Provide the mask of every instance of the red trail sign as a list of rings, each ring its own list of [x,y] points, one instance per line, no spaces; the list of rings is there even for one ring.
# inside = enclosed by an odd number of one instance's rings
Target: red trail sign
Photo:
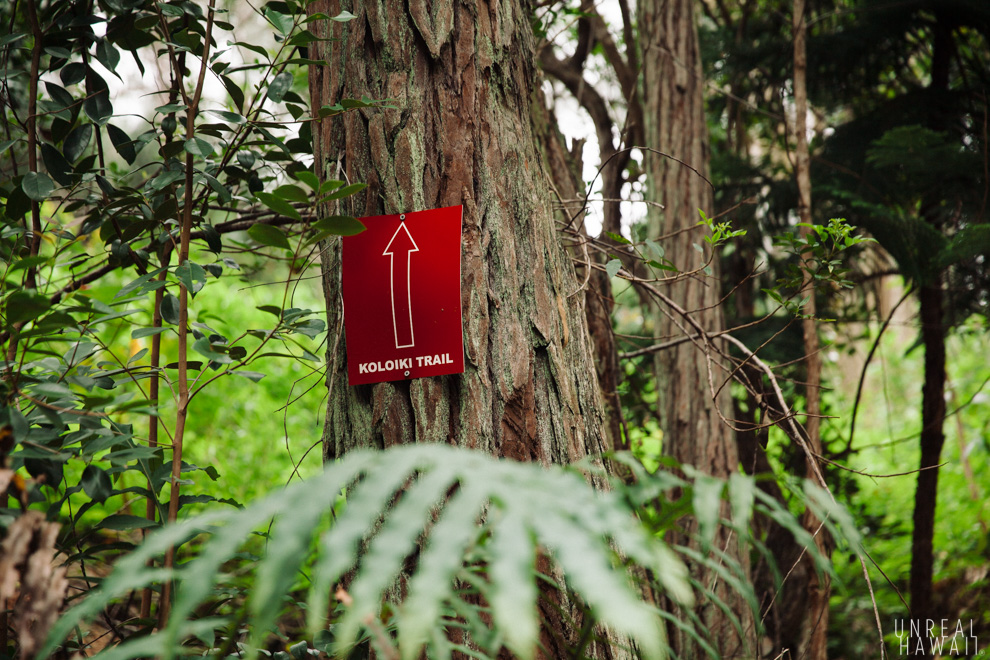
[[[462,206],[402,214],[363,218],[367,231],[343,239],[342,275],[348,382],[353,385],[464,372],[460,296],[460,254]]]

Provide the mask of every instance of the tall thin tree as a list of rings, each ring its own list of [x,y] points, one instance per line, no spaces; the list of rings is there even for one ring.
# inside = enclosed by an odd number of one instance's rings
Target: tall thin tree
[[[643,119],[646,146],[662,153],[646,153],[647,198],[663,207],[651,207],[648,233],[653,239],[665,235],[664,248],[682,271],[695,270],[709,254],[699,254],[695,246],[704,246],[699,210],[711,215],[714,191],[707,177],[710,156],[703,98],[704,82],[694,13],[696,5],[690,0],[645,0],[637,4],[642,63]],[[698,347],[687,341],[657,354],[656,363],[664,453],[709,474],[726,479],[739,468],[733,431],[722,419],[731,408],[728,387],[719,387],[727,375]],[[709,333],[724,329],[717,264],[713,259],[709,273],[679,278],[665,290],[668,296],[684,308],[692,311],[693,318]],[[743,600],[722,585],[715,591],[741,617],[741,634],[730,617],[712,601],[702,606],[701,617],[719,643],[723,657],[738,657],[752,652],[756,632]],[[683,321],[662,307],[656,311],[656,333],[662,340],[682,333]],[[745,570],[749,560],[730,534],[722,532],[713,544]],[[701,657],[702,652],[686,635],[672,629],[672,644],[680,657]],[[718,583],[709,572],[698,575],[703,584]]]

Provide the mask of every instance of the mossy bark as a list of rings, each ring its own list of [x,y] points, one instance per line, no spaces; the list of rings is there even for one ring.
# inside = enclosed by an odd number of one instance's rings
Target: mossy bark
[[[410,442],[448,442],[520,460],[565,464],[605,449],[604,418],[581,296],[569,296],[579,285],[555,230],[546,175],[531,132],[531,92],[538,83],[528,11],[517,2],[481,2],[374,0],[366,2],[315,2],[309,10],[334,15],[346,9],[358,17],[334,32],[335,41],[311,44],[311,57],[328,61],[329,67],[313,67],[309,78],[314,108],[349,98],[390,99],[395,109],[362,109],[316,123],[313,129],[316,164],[324,177],[369,183],[367,190],[345,202],[341,210],[359,217],[464,204],[461,278],[466,372],[459,375],[350,387],[346,383],[344,340],[332,341],[342,329],[339,241],[328,242],[322,257],[332,350],[328,376],[331,387],[324,433],[325,458],[330,460],[357,446],[385,447]],[[310,24],[318,36],[331,36],[324,21]]]
[[[414,442],[441,442],[480,449],[499,456],[545,464],[569,463],[610,449],[584,302],[573,266],[554,224],[551,192],[532,124],[546,120],[540,99],[529,7],[517,0],[485,2],[442,0],[321,0],[308,9],[334,16],[346,9],[358,17],[344,25],[316,20],[309,28],[319,36],[337,39],[310,45],[310,58],[327,60],[329,67],[310,67],[310,90],[314,109],[347,98],[389,99],[395,109],[362,109],[313,124],[315,165],[320,177],[368,183],[368,188],[335,208],[319,211],[363,216],[464,205],[461,279],[465,370],[463,374],[351,387],[347,386],[340,276],[341,241],[329,240],[321,253],[329,332],[328,371],[329,398],[322,445],[327,462],[357,447],[383,447]],[[578,606],[555,594],[557,604],[544,611],[546,627],[542,641],[551,657],[577,644],[582,622]],[[584,653],[597,658],[614,657],[610,645],[595,641]]]

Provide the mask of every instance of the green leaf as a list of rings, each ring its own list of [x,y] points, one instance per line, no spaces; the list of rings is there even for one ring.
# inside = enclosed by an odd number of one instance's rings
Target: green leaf
[[[282,309],[275,305],[263,305],[255,307],[259,310],[268,313],[273,314],[276,318],[281,319],[282,317]]]
[[[86,494],[93,500],[102,503],[112,494],[113,490],[112,482],[108,474],[102,469],[95,465],[91,464],[85,468],[80,482]]]
[[[207,182],[211,189],[215,191],[223,203],[227,203],[232,199],[232,195],[228,188],[219,182],[220,181],[211,175],[203,173],[201,175]],[[222,242],[219,234],[212,225],[206,223],[203,227],[204,234],[211,251],[218,253],[222,250]]]
[[[301,30],[293,35],[287,43],[292,46],[306,46],[311,43],[319,41],[326,41],[318,37],[308,30]]]
[[[323,201],[327,201],[334,200],[350,196],[368,187],[366,183],[356,183],[355,184],[351,184],[337,190],[326,197]]]
[[[148,186],[151,190],[160,190],[184,177],[184,172],[177,170],[163,170],[161,173],[149,181]]]
[[[231,372],[234,374],[246,378],[252,382],[256,383],[263,379],[266,375],[266,374],[258,372],[249,371],[238,369]]]
[[[228,122],[235,125],[242,125],[246,123],[246,118],[237,113],[226,111],[212,110],[205,111],[223,119]]]
[[[115,294],[114,299],[123,298],[135,292],[138,292],[143,295],[149,291],[157,289],[159,285],[151,285],[151,281],[161,273],[163,269],[156,269],[155,271],[142,275],[125,285]]]
[[[430,532],[427,544],[420,556],[420,562],[416,573],[410,581],[408,595],[401,609],[398,638],[403,660],[415,660],[424,644],[428,641],[434,622],[441,618],[444,602],[452,596],[455,574],[461,565],[463,555],[471,542],[477,534],[476,524],[487,502],[488,493],[482,484],[462,483],[461,490],[447,502],[439,519]]]
[[[43,142],[41,146],[42,157],[48,172],[57,183],[63,186],[68,186],[72,184],[73,178],[73,168],[61,153],[51,145]]]
[[[133,164],[137,156],[134,143],[126,132],[111,123],[107,123],[106,128],[111,141],[119,155],[129,164]]]
[[[232,364],[234,361],[228,354],[214,346],[207,337],[203,337],[194,341],[193,349],[197,352],[213,362],[221,364]]]
[[[535,550],[532,537],[523,520],[513,517],[503,517],[495,526],[492,540],[490,569],[492,588],[489,598],[493,618],[503,631],[506,638],[506,646],[519,658],[526,660],[533,658],[539,638],[539,623],[537,607],[538,590],[533,580],[529,579],[535,569]]]
[[[35,201],[44,201],[53,192],[55,187],[54,183],[48,175],[42,172],[29,172],[23,176],[21,187],[24,193],[31,199]]]
[[[167,292],[163,297],[161,305],[161,313],[164,321],[174,325],[178,325],[180,318],[180,307],[178,298]]]
[[[331,20],[338,22],[347,22],[357,18],[357,16],[348,11],[345,10],[340,12],[337,16],[331,17]]]
[[[699,531],[704,548],[707,547],[714,539],[718,524],[721,517],[721,499],[725,484],[720,480],[704,474],[696,476],[693,489],[693,504],[694,512],[699,524]]]
[[[106,39],[101,39],[97,41],[96,56],[98,60],[107,70],[116,75],[116,70],[120,61],[120,55],[116,48]]]
[[[138,339],[146,337],[158,335],[168,330],[167,328],[161,327],[150,327],[148,328],[139,328],[132,331],[131,335],[132,339]]]
[[[647,247],[655,254],[657,260],[662,260],[665,255],[665,251],[661,245],[650,239],[643,241]]]
[[[21,39],[26,36],[26,33],[10,33],[12,34],[7,34],[0,38],[0,48],[5,47]]]
[[[193,137],[186,140],[184,144],[185,151],[194,155],[207,158],[213,155],[214,151],[212,145],[207,141],[197,137]]]
[[[342,652],[356,636],[362,621],[377,613],[382,596],[404,564],[404,559],[416,549],[418,537],[422,530],[424,520],[442,500],[447,490],[453,485],[454,475],[449,466],[435,465],[409,487],[395,505],[378,533],[369,544],[364,561],[377,567],[375,571],[361,571],[352,581],[349,590],[354,602],[346,611],[336,629],[338,636],[337,651]]]
[[[444,649],[450,613],[467,620],[465,643],[495,644],[478,650],[494,654],[503,641],[520,658],[533,658],[538,639],[536,538],[544,555],[554,559],[577,596],[591,607],[598,620],[629,636],[646,659],[661,657],[660,619],[630,586],[631,576],[617,556],[638,561],[646,555],[650,569],[660,566],[682,576],[687,572],[661,540],[649,536],[621,497],[597,492],[576,472],[494,459],[482,453],[439,445],[411,445],[381,451],[353,450],[314,479],[282,489],[241,510],[216,510],[162,528],[117,563],[99,590],[93,590],[57,622],[38,657],[47,657],[80,623],[98,614],[112,599],[170,578],[179,585],[164,635],[173,644],[189,637],[200,606],[215,595],[217,577],[255,532],[277,518],[267,555],[262,558],[249,597],[246,622],[249,647],[262,649],[324,517],[333,513],[335,520],[319,540],[306,611],[312,632],[324,628],[332,586],[350,571],[348,591],[352,599],[333,631],[334,652],[348,651],[368,617],[378,618],[383,596],[401,572],[409,572],[409,594],[398,618],[400,646],[404,657],[418,657],[423,642]],[[478,565],[480,553],[490,567],[489,578],[470,582],[479,599],[491,604],[496,630],[463,603],[452,582]],[[200,552],[168,573],[148,563],[149,559],[200,534],[208,534]],[[140,517],[114,516],[103,526],[133,530],[149,523]],[[497,553],[476,543],[490,528],[477,525],[481,515],[490,526]],[[336,505],[338,493],[347,488],[347,500],[341,511]],[[408,562],[426,536],[426,544],[415,562]],[[505,621],[517,622],[519,630],[508,632]],[[152,648],[145,648],[144,656],[165,655]],[[426,650],[428,657],[439,657],[443,651]],[[734,573],[722,572],[719,579],[734,578]]]
[[[9,325],[34,320],[50,309],[50,302],[48,297],[16,289],[5,299],[6,313],[6,320]]]
[[[323,182],[320,186],[319,193],[323,195],[344,185],[345,181],[335,180],[328,180]]]
[[[281,103],[287,91],[291,88],[293,81],[292,73],[284,72],[276,76],[269,85],[268,90],[268,98],[276,103]]]
[[[71,62],[62,68],[59,73],[62,83],[67,86],[79,83],[85,79],[86,69],[86,65],[81,62]]]
[[[732,514],[732,523],[738,531],[746,530],[753,510],[754,501],[755,479],[735,472],[729,478],[729,496]]]
[[[65,157],[69,162],[74,163],[82,156],[89,144],[93,133],[93,125],[88,123],[83,123],[74,128],[65,138],[63,142],[63,149]]]
[[[354,236],[366,230],[366,226],[354,217],[338,215],[320,219],[311,226],[321,233],[323,238],[327,235]]]
[[[267,61],[271,60],[270,59],[268,52],[264,47],[258,45],[252,44],[245,42],[235,42],[231,45],[242,47],[255,53],[263,57]]]
[[[316,175],[308,170],[299,170],[292,175],[297,179],[302,182],[311,189],[315,191],[319,189],[319,181]]]
[[[88,96],[83,103],[83,109],[87,116],[98,126],[102,126],[113,116],[113,108],[107,89],[102,89]]]
[[[187,106],[181,103],[171,103],[156,107],[155,112],[160,114],[167,115],[185,111]]]
[[[622,262],[618,259],[611,259],[605,266],[606,273],[610,279],[616,276],[616,275],[622,267]]]
[[[285,145],[284,141],[274,135],[264,127],[256,124],[255,128],[267,141],[270,145],[277,148],[287,156],[291,157],[292,155],[288,148]]]
[[[240,166],[247,170],[252,169],[256,161],[256,157],[253,152],[245,150],[239,150],[236,154],[236,158]]]
[[[190,293],[194,294],[198,292],[205,286],[206,280],[206,271],[198,264],[187,260],[175,268],[174,274],[186,288]]]
[[[45,397],[51,400],[74,398],[74,394],[67,386],[60,383],[50,382],[35,383],[32,387],[32,392],[37,396]]]
[[[250,237],[260,244],[272,247],[292,249],[285,234],[279,228],[269,225],[258,223],[249,228],[247,232]]]
[[[625,245],[629,245],[632,243],[622,235],[611,232],[605,232],[606,236],[607,236],[617,243]]]
[[[24,269],[34,268],[43,264],[49,261],[49,258],[41,255],[37,255],[33,257],[27,257],[16,262],[10,267],[9,272],[15,272]]]
[[[303,221],[300,213],[288,202],[270,193],[263,192],[259,192],[255,195],[265,206],[283,216],[291,218],[297,221]]]
[[[269,20],[276,29],[283,37],[288,35],[292,31],[294,22],[292,17],[276,11],[270,8],[266,8],[263,15]]]
[[[311,201],[309,195],[300,187],[291,184],[288,184],[277,187],[273,192],[275,196],[285,200],[303,203],[307,203]]]
[[[243,112],[244,100],[244,92],[237,83],[227,76],[221,76],[221,80],[224,86],[238,110]]]

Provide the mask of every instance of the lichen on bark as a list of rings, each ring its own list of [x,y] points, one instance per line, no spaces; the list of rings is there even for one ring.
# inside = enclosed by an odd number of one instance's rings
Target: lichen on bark
[[[332,351],[327,379],[332,384],[323,440],[328,461],[357,446],[385,447],[399,443],[444,442],[483,449],[497,455],[547,464],[571,462],[606,450],[604,415],[581,296],[569,296],[579,285],[554,226],[545,170],[530,126],[532,91],[539,80],[527,10],[518,2],[481,2],[374,0],[367,2],[315,2],[309,10],[334,15],[345,9],[358,16],[330,35],[326,23],[313,22],[311,31],[337,40],[311,44],[311,57],[330,63],[310,71],[313,107],[350,98],[388,99],[395,109],[361,109],[313,125],[315,157],[324,176],[368,183],[368,188],[338,209],[358,217],[463,204],[462,281],[465,360],[464,374],[348,388],[344,340],[333,341],[333,333],[342,332],[339,241],[329,241],[323,249],[323,269]]]

